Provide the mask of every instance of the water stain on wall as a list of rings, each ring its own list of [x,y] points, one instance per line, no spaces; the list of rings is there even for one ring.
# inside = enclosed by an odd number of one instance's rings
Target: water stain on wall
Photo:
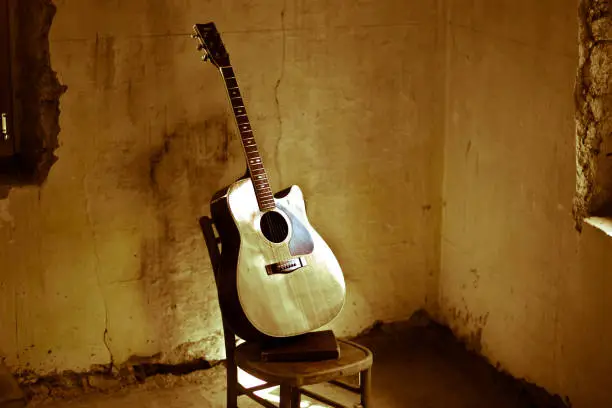
[[[464,343],[469,350],[478,353],[482,352],[482,333],[487,324],[489,313],[479,316],[475,316],[471,313],[466,305],[462,308],[456,307],[452,307],[448,309],[450,320],[451,321],[446,323],[451,327],[452,331],[456,334],[460,341]]]
[[[208,204],[213,194],[222,187],[221,183],[229,163],[239,152],[239,140],[230,125],[227,115],[218,115],[193,124],[182,124],[163,135],[163,142],[152,151],[148,158],[148,188],[153,197],[156,215],[154,235],[143,240],[140,275],[151,315],[155,317],[160,349],[165,350],[175,349],[182,344],[190,344],[194,347],[185,347],[182,353],[187,357],[195,346],[199,353],[222,348],[221,324],[212,271],[198,222],[199,217],[208,213]]]

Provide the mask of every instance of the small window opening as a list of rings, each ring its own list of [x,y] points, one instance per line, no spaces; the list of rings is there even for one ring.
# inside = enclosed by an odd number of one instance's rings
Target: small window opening
[[[5,198],[11,186],[26,185],[41,185],[46,179],[52,165],[57,159],[54,152],[58,146],[59,122],[59,98],[67,88],[61,85],[50,65],[49,42],[48,37],[51,25],[56,9],[51,0],[0,0],[0,199]]]

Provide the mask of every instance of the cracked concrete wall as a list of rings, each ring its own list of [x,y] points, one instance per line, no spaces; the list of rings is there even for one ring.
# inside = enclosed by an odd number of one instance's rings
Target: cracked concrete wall
[[[146,1],[56,0],[57,11],[50,35],[52,66],[68,90],[62,97],[58,157],[44,186],[14,188],[6,200],[0,200],[0,354],[13,371],[31,370],[39,375],[56,370],[88,370],[92,364],[119,364],[134,355],[162,354],[161,361],[178,361],[195,356],[213,360],[223,357],[220,319],[211,270],[197,220],[207,212],[211,194],[243,173],[243,160],[220,77],[212,66],[200,63],[190,31],[194,22],[215,21],[230,52],[274,189],[297,183],[304,190],[311,220],[334,249],[345,269],[348,291],[347,306],[333,326],[339,335],[352,335],[377,320],[402,320],[421,307],[435,308],[439,255],[442,124],[442,81],[440,21],[443,15],[437,1],[414,1],[409,8],[400,0],[358,2],[220,0],[204,2]]]
[[[446,76],[446,126],[440,305],[441,316],[461,336],[493,362],[517,377],[522,377],[570,400],[575,408],[612,407],[612,349],[612,324],[608,316],[612,306],[612,241],[602,232],[586,225],[582,233],[575,231],[572,208],[576,185],[576,152],[574,87],[578,62],[578,3],[574,0],[533,1],[529,0],[449,0],[448,5]],[[603,124],[584,123],[600,132]]]

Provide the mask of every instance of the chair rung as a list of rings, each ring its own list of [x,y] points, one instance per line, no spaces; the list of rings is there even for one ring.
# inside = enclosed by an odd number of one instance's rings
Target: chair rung
[[[306,396],[316,400],[325,404],[329,405],[334,408],[351,408],[339,403],[321,395],[310,391],[305,389],[300,389],[300,393]]]
[[[334,380],[330,380],[329,383],[355,393],[361,393],[361,388],[359,387],[353,386],[340,381]]]
[[[256,392],[262,390],[269,388],[276,387],[279,385],[277,384],[264,383],[264,384],[259,385],[257,386],[246,388],[242,386],[246,391]]]
[[[238,387],[239,395],[245,395],[261,405],[267,408],[278,408],[278,406],[272,403],[257,395],[252,391],[251,390],[246,388],[239,384],[238,383]],[[342,407],[345,408],[347,407]]]

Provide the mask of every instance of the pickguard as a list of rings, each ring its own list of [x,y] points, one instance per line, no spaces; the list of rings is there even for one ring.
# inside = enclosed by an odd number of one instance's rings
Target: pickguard
[[[291,224],[292,235],[288,243],[289,250],[292,256],[296,256],[307,255],[313,252],[314,248],[314,243],[312,237],[309,232],[299,219],[279,200],[276,204],[277,207],[282,210],[289,219]]]

